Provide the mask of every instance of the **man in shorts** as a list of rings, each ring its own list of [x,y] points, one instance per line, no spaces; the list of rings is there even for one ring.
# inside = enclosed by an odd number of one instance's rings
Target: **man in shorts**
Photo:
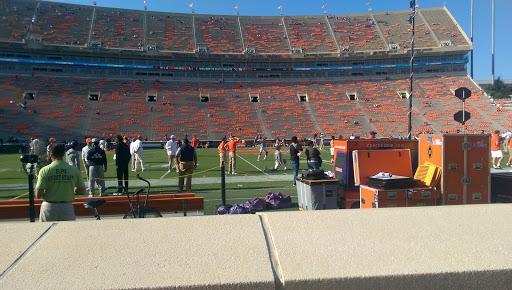
[[[65,153],[65,148],[63,144],[55,144],[50,147],[50,157],[52,161],[50,165],[43,167],[40,171],[35,189],[35,194],[36,198],[43,199],[40,210],[40,222],[61,221],[68,221],[76,219],[74,209],[72,202],[75,198],[75,194],[85,194],[85,185],[79,170],[75,167],[68,164],[63,160]]]
[[[259,142],[260,151],[258,156],[257,161],[260,161],[260,157],[263,151],[264,152],[265,152],[264,160],[268,159],[267,158],[268,153],[268,149],[266,143],[267,138],[265,137],[260,137]]]
[[[501,131],[497,130],[492,134],[491,135],[491,154],[493,166],[493,168],[498,169],[502,169],[501,167],[501,163],[503,159],[504,156],[502,151],[500,147],[501,140],[500,137],[500,132]],[[497,164],[496,162],[496,158],[499,158]]]

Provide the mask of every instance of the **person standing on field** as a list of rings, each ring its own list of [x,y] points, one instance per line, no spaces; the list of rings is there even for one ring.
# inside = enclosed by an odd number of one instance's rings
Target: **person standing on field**
[[[220,145],[218,146],[220,162],[220,166],[225,165],[226,161],[226,136],[224,136],[221,141]]]
[[[87,159],[87,155],[88,153],[92,148],[92,140],[91,138],[87,138],[86,140],[86,144],[88,144],[83,148],[82,149],[82,160],[84,167],[87,179],[88,181],[90,176],[89,171],[89,163]]]
[[[65,148],[63,144],[56,144],[51,147],[49,152],[52,163],[42,168],[39,173],[37,183],[35,189],[35,197],[44,200],[41,204],[39,222],[62,221],[71,221],[76,219],[73,205],[72,203],[75,198],[75,194],[85,194],[85,185],[79,170],[75,167],[70,165],[63,161],[65,152]]]
[[[183,146],[179,147],[176,153],[175,162],[177,165],[179,160],[179,176],[178,185],[179,191],[183,191],[185,175],[187,179],[186,186],[186,190],[191,192],[191,185],[192,175],[195,168],[197,168],[197,157],[196,148],[191,146],[188,139],[183,139]]]
[[[141,139],[142,139],[141,135],[138,135],[137,139],[135,141],[133,146],[133,150],[135,157],[135,171],[138,171],[138,165],[140,162],[141,169],[142,171],[146,171],[144,163],[143,151],[143,147]]]
[[[99,189],[100,196],[105,196],[105,183],[104,174],[107,170],[107,161],[105,151],[99,147],[99,140],[95,138],[92,139],[93,147],[88,153],[87,158],[90,166],[89,191],[89,197],[93,197],[94,195],[95,184],[97,184]]]
[[[230,141],[226,143],[226,146],[228,150],[229,154],[229,161],[228,174],[237,174],[236,169],[236,153],[237,145],[240,140],[240,139],[234,136],[232,136]]]
[[[200,143],[198,137],[197,139],[197,134],[193,134],[193,137],[191,141],[190,140],[190,145],[195,148],[197,149],[197,148],[199,144]]]
[[[176,172],[179,172],[178,164],[175,161],[176,152],[178,148],[178,144],[176,140],[175,135],[171,135],[165,146],[165,147],[167,151],[169,165],[168,163],[168,172],[172,172],[171,171],[173,167],[171,162],[174,162],[174,167],[176,168]]]
[[[503,159],[504,156],[502,151],[500,147],[501,141],[500,136],[500,132],[501,131],[497,130],[492,134],[491,135],[491,153],[492,161],[494,169],[502,169],[501,167],[501,163]],[[496,161],[497,157],[498,159],[497,164]]]
[[[124,141],[122,135],[117,135],[116,140],[116,147],[115,151],[116,161],[116,171],[118,182],[118,187],[122,187],[124,182],[124,191],[118,190],[116,195],[121,195],[123,192],[126,193],[128,192],[128,182],[129,178],[128,173],[128,167],[130,163],[131,156],[129,147]]]
[[[290,157],[290,162],[292,166],[293,172],[293,186],[296,186],[296,177],[298,176],[300,160],[299,161],[299,156],[300,156],[303,149],[301,145],[299,144],[298,139],[295,135],[291,139],[291,143],[289,147]]]
[[[66,153],[66,162],[71,165],[74,166],[80,171],[80,162],[79,153],[76,151],[78,143],[76,141],[72,141],[70,144],[70,148]]]

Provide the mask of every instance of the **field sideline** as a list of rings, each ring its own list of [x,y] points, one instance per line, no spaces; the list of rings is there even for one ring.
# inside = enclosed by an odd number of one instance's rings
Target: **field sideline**
[[[284,170],[282,165],[277,172],[263,172],[263,168],[274,166],[274,148],[269,148],[268,160],[263,160],[263,155],[258,162],[257,157],[259,152],[257,148],[238,148],[237,153],[237,175],[226,175],[226,200],[228,204],[242,203],[255,197],[263,197],[269,192],[280,192],[291,195],[293,200],[292,209],[297,210],[296,188],[292,186],[292,172],[289,160],[288,147],[282,149],[283,158],[287,160],[288,170]],[[214,214],[217,205],[221,204],[221,174],[217,148],[211,148],[205,149],[201,148],[197,150],[198,156],[198,166],[192,179],[192,192],[205,198],[205,214]],[[162,149],[145,149],[144,158],[147,172],[137,172],[143,177],[151,182],[151,192],[156,194],[161,193],[173,193],[178,191],[178,173],[174,170],[167,172],[167,152]],[[0,160],[2,167],[0,171],[0,199],[28,199],[28,177],[21,169],[20,154],[2,154]],[[108,168],[105,177],[108,186],[117,185],[115,169],[115,162],[113,158],[114,151],[107,151]],[[136,172],[129,171],[130,192],[134,192],[143,185],[135,178]],[[324,171],[333,170],[330,162],[329,147],[321,151],[324,162]],[[301,158],[301,169],[307,169],[306,161],[304,155]],[[82,176],[85,180],[85,172],[82,166]]]
[[[255,197],[264,197],[269,191],[292,195],[292,210],[298,210],[296,188],[292,186],[292,172],[289,160],[288,147],[282,150],[283,158],[287,160],[288,170],[284,170],[283,166],[276,172],[263,172],[263,168],[274,166],[274,148],[269,148],[268,160],[263,160],[263,155],[257,162],[258,148],[239,148],[237,152],[237,167],[238,175],[226,175],[226,200],[228,204],[242,203]],[[221,183],[218,150],[214,148],[202,149],[198,151],[198,167],[194,172],[192,183],[192,192],[205,198],[205,214],[214,214],[217,206],[221,204]],[[148,149],[144,151],[144,156],[147,172],[137,172],[143,177],[151,182],[151,192],[155,194],[162,193],[177,193],[178,175],[175,171],[167,172],[167,158],[166,151],[162,149]],[[21,169],[20,154],[1,154],[0,159],[0,178],[0,199],[6,200],[13,199],[28,199],[28,177]],[[107,186],[113,186],[117,185],[113,155],[113,151],[107,151],[108,169],[105,175]],[[135,172],[130,171],[130,193],[143,186],[143,182],[137,181]],[[321,153],[324,161],[323,168],[326,171],[332,170],[328,146]],[[505,152],[501,170],[493,169],[491,164],[491,172],[511,172],[512,168],[505,165],[509,157],[509,153]],[[301,170],[307,168],[305,157],[301,156]],[[85,173],[82,167],[82,176],[85,180]],[[106,193],[112,195],[112,191]]]

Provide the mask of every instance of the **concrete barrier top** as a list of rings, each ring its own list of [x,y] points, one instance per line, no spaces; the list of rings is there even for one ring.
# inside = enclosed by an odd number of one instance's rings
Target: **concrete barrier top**
[[[147,219],[87,221],[51,223],[0,223],[0,268],[0,289],[31,289],[36,288],[89,289],[93,288],[112,289],[147,288],[298,289],[345,288],[349,289],[400,288],[509,288],[512,282],[512,205],[504,204],[488,205],[318,211],[294,212],[265,212],[255,215],[186,217]]]

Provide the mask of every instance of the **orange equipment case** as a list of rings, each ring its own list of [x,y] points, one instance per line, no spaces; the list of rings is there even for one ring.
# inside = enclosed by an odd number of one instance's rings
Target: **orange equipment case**
[[[354,169],[354,185],[364,185],[368,184],[368,177],[373,176],[381,172],[389,173],[400,176],[413,177],[410,153],[410,149],[392,149],[388,150],[354,150],[352,153]]]
[[[386,190],[369,187],[370,186],[360,185],[360,192],[361,208],[373,208],[396,207],[405,207],[406,205],[407,190],[403,189],[393,190]]]
[[[436,135],[428,134],[426,135],[420,135],[419,144],[419,164],[423,164],[429,162],[441,167],[441,179],[437,188],[441,190],[442,196],[442,205],[448,205],[471,204],[483,204],[490,203],[490,170],[489,166],[490,160],[490,134],[442,134]]]
[[[347,140],[334,140],[334,165],[333,171],[336,179],[340,179],[340,187],[343,183],[344,194],[345,198],[343,203],[342,208],[359,208],[360,198],[359,188],[354,181],[354,171],[352,157],[352,152],[355,150],[377,150],[400,149],[410,149],[412,164],[412,170],[415,171],[418,165],[418,140],[392,139],[349,139]]]
[[[361,208],[373,208],[396,207],[432,206],[439,205],[441,193],[437,190],[426,188],[400,189],[390,190],[386,190],[370,187],[365,185],[361,185],[360,190]]]

